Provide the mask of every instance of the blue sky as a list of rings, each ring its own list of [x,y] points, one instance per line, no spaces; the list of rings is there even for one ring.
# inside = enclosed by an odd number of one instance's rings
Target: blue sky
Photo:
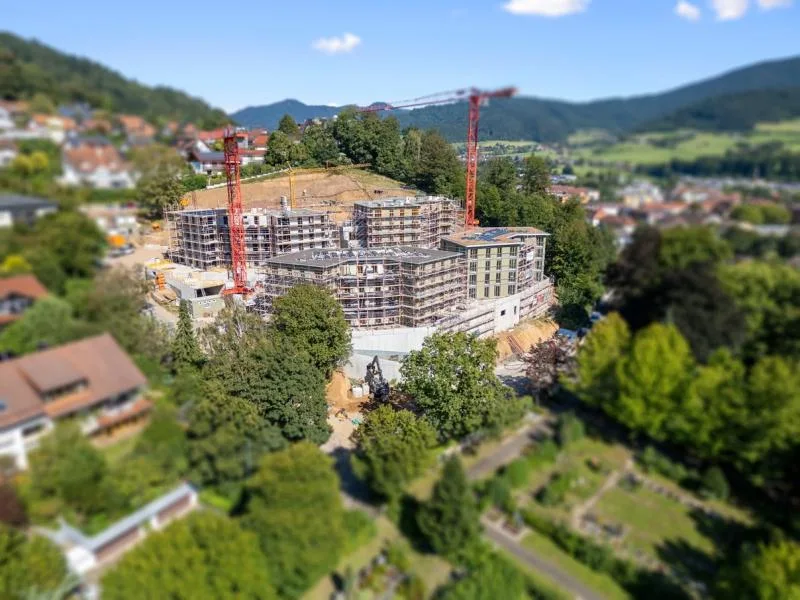
[[[655,92],[761,60],[800,54],[800,5],[792,0],[376,0],[369,2],[352,0],[215,2],[203,0],[138,0],[134,2],[48,1],[16,2],[5,10],[1,27],[25,37],[34,37],[61,50],[90,57],[146,84],[167,84],[200,96],[229,111],[292,97],[308,103],[337,104],[400,100],[468,86],[489,87],[516,85],[523,94],[577,100]]]

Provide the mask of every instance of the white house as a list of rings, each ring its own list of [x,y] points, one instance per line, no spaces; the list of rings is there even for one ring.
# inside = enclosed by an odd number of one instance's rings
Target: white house
[[[99,139],[78,141],[67,145],[64,149],[62,155],[62,174],[58,181],[63,185],[74,186],[86,185],[96,189],[132,189],[135,184],[135,178],[130,165],[125,162],[115,147],[105,140]]]

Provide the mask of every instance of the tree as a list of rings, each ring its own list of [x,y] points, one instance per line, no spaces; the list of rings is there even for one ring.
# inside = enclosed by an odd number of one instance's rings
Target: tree
[[[4,598],[25,600],[32,591],[47,592],[57,588],[67,573],[67,566],[63,555],[59,549],[48,540],[37,535],[29,537],[21,531],[0,524],[0,595]]]
[[[522,184],[524,192],[528,194],[545,195],[549,193],[550,183],[550,169],[548,164],[543,158],[533,155],[526,158],[522,179]]]
[[[732,257],[731,247],[710,227],[675,227],[661,231],[661,242],[659,250],[659,261],[667,269],[686,269],[694,266],[707,264],[718,265]]]
[[[290,155],[293,143],[289,137],[283,131],[275,131],[270,135],[266,152],[265,157],[266,164],[277,167],[283,167],[290,163]]]
[[[343,364],[350,354],[350,332],[341,306],[327,289],[309,284],[302,284],[293,287],[283,296],[275,301],[270,322],[275,332],[284,337],[299,350],[305,350],[311,357],[316,367],[328,378],[335,368]]]
[[[150,418],[150,422],[137,441],[135,452],[137,456],[144,457],[151,461],[158,473],[162,475],[162,479],[176,479],[185,474],[188,468],[188,451],[186,435],[183,429],[177,421],[177,411],[172,407],[157,407]]]
[[[31,273],[32,271],[32,267],[28,261],[22,255],[16,254],[8,254],[0,265],[0,277],[10,276]]]
[[[357,449],[353,460],[356,473],[367,482],[373,492],[390,500],[398,499],[406,485],[423,472],[430,463],[430,449],[435,443],[435,432],[427,422],[416,418],[413,413],[406,410],[395,411],[390,405],[383,405],[368,415],[355,434]]]
[[[208,386],[199,400],[191,407],[188,417],[188,427],[187,431],[189,463],[193,477],[199,484],[216,486],[226,489],[244,480],[254,471],[262,456],[285,446],[285,441],[278,428],[266,422],[259,414],[255,405],[240,398],[225,396],[218,386]]]
[[[454,560],[478,538],[480,529],[478,508],[472,491],[468,483],[460,460],[454,456],[446,461],[440,478],[435,485],[430,500],[420,508],[417,519],[419,527],[432,548],[437,552]]]
[[[180,304],[178,321],[175,334],[172,341],[172,354],[173,362],[176,372],[188,368],[198,368],[203,364],[204,357],[195,336],[192,320],[189,311],[189,306],[188,302],[184,300]]]
[[[515,192],[518,179],[516,166],[510,158],[506,157],[492,158],[486,165],[485,170],[482,176],[483,181],[494,186],[504,193]]]
[[[712,466],[704,473],[702,484],[703,493],[706,497],[723,501],[727,500],[729,493],[729,485],[720,467]]]
[[[619,393],[618,399],[612,404],[613,416],[635,431],[641,431],[658,440],[666,439],[669,423],[687,388],[694,364],[689,345],[676,328],[656,323],[644,329],[634,337],[630,351],[616,366],[616,376]]]
[[[136,184],[136,202],[149,219],[157,219],[161,217],[165,209],[177,205],[184,192],[183,186],[177,174],[171,169],[164,167],[145,174],[142,174]]]
[[[97,333],[96,329],[89,325],[78,321],[73,317],[70,303],[56,297],[48,296],[39,300],[18,319],[0,331],[0,352],[8,352],[17,356],[30,353],[46,347],[55,346]]]
[[[300,129],[293,117],[288,114],[284,114],[279,121],[278,130],[287,136],[291,139],[298,139],[300,135]]]
[[[501,598],[516,599],[525,597],[525,579],[518,568],[506,558],[496,553],[492,553],[470,568],[466,576],[446,586],[435,597],[444,600],[492,600]]]
[[[32,490],[40,498],[56,498],[82,515],[90,514],[102,507],[107,500],[105,495],[108,490],[106,485],[107,467],[103,456],[73,424],[61,424],[49,435],[44,437],[39,446],[29,457]]]
[[[800,597],[800,544],[787,540],[780,540],[768,545],[764,544],[746,547],[738,564],[724,570],[721,574],[716,586],[716,597],[727,600],[795,600]]]
[[[610,313],[607,317],[594,326],[579,350],[576,361],[575,380],[570,386],[585,402],[599,407],[607,411],[611,410],[611,403],[616,399],[618,391],[615,369],[618,362],[627,354],[631,339],[630,331],[624,319],[617,313]]]
[[[570,374],[574,368],[575,349],[573,344],[564,337],[555,337],[551,339],[541,341],[531,348],[530,352],[524,358],[527,365],[526,373],[533,393],[542,401],[556,391],[562,376]]]
[[[46,95],[41,93],[35,93],[29,103],[29,110],[34,113],[49,115],[55,114],[56,108],[52,99]]]
[[[419,163],[416,170],[416,178],[414,182],[419,188],[433,194],[439,194],[454,197],[463,196],[465,188],[464,171],[452,147],[436,130],[426,130],[422,135]]]
[[[247,485],[242,520],[244,527],[258,536],[263,552],[270,558],[264,564],[281,598],[297,598],[323,575],[331,571],[337,564],[345,538],[344,515],[339,489],[339,481],[333,469],[331,459],[310,443],[301,442],[281,451],[264,456],[258,471]]]
[[[403,378],[402,389],[412,397],[428,421],[434,426],[441,440],[456,439],[481,429],[497,429],[520,417],[525,407],[517,400],[512,399],[508,390],[500,382],[494,373],[496,353],[494,340],[482,340],[458,331],[458,333],[436,333],[425,339],[422,349],[410,352],[403,362],[401,372]]]
[[[199,598],[232,598],[258,600],[271,600],[277,597],[265,567],[267,561],[254,534],[239,527],[235,521],[208,511],[201,511],[170,525],[164,531],[151,533],[142,543],[127,553],[102,579],[103,597],[112,600],[132,600],[142,598],[172,598],[176,600],[193,600]]]
[[[314,164],[323,166],[331,164],[337,164],[341,162],[341,153],[332,132],[332,128],[326,125],[311,125],[305,129],[302,140],[302,143],[306,150],[307,156]]]

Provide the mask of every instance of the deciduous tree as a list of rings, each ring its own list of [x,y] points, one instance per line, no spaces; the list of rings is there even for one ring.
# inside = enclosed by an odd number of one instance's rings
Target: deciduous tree
[[[172,598],[176,600],[194,600],[200,598],[238,598],[244,600],[271,600],[277,597],[265,566],[267,561],[254,534],[239,527],[236,522],[207,510],[192,515],[171,525],[163,531],[151,533],[146,540],[130,551],[102,579],[103,597],[112,600],[131,600],[143,598]]]
[[[32,592],[47,592],[56,590],[67,572],[66,562],[60,550],[48,540],[37,535],[28,537],[25,533],[0,524],[0,595],[4,598],[24,600]]]
[[[427,422],[416,418],[410,411],[404,410],[397,411],[389,405],[383,405],[368,415],[355,434],[357,449],[354,459],[354,466],[358,475],[364,479],[375,493],[390,500],[398,498],[407,484],[420,474],[430,463],[431,458],[429,450],[435,443],[435,432]]]
[[[258,536],[263,551],[269,558],[264,565],[282,598],[297,598],[323,575],[329,572],[336,566],[344,541],[344,512],[339,491],[339,483],[330,459],[311,443],[304,442],[291,445],[285,450],[265,455],[258,471],[248,484],[242,521],[244,526]]]
[[[793,600],[800,597],[800,545],[790,540],[781,540],[768,545],[763,544],[746,548],[739,564],[723,571],[717,584],[715,596],[721,600]]]

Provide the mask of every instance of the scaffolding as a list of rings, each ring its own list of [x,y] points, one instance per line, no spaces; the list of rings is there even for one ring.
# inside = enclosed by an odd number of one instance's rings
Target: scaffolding
[[[266,316],[270,313],[273,301],[286,294],[293,286],[303,283],[311,283],[329,288],[341,305],[349,326],[362,328],[413,327],[432,325],[457,304],[463,303],[465,268],[463,258],[455,253],[411,247],[396,247],[380,249],[337,250],[328,252],[306,251],[268,261],[263,271],[263,293],[256,303],[257,311]]]
[[[353,222],[355,229],[355,235],[361,247],[370,248],[391,247],[401,245],[408,245],[424,248],[438,248],[442,237],[454,234],[462,228],[464,211],[455,200],[443,197],[430,196],[425,197],[391,198],[379,200],[355,203],[353,209]]]

